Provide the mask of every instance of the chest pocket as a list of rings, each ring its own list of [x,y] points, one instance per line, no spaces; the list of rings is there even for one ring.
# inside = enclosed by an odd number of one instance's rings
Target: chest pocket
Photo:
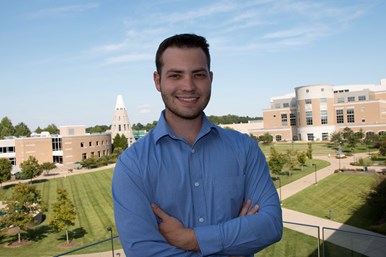
[[[217,177],[213,179],[214,193],[214,203],[216,212],[216,216],[217,222],[223,222],[238,216],[244,200],[244,190],[245,176],[229,176]]]

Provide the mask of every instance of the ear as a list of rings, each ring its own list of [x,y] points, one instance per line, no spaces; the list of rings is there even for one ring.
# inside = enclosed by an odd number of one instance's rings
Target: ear
[[[213,72],[211,70],[209,74],[210,74],[210,78],[212,84],[213,81]]]
[[[160,93],[161,91],[161,82],[160,80],[161,78],[158,72],[155,71],[153,74],[153,78],[156,88]]]

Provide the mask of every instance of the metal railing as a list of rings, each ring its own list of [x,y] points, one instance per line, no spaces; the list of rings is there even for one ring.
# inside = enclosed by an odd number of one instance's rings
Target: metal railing
[[[360,233],[342,229],[337,229],[306,224],[284,221],[283,223],[285,228],[282,240],[271,246],[256,254],[255,257],[271,256],[280,257],[339,257],[343,256],[360,257],[366,256],[373,257],[386,257],[386,237],[375,233]],[[56,255],[54,257],[74,255],[88,257],[98,256],[99,257],[126,257],[120,245],[119,236],[113,236],[110,229],[111,237],[94,243]]]

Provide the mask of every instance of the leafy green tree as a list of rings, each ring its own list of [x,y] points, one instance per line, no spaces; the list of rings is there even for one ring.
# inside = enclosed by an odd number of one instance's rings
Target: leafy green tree
[[[74,205],[68,196],[68,192],[64,189],[58,188],[57,191],[57,197],[56,202],[53,203],[52,206],[53,217],[49,221],[49,225],[53,227],[57,231],[65,231],[66,235],[66,241],[69,245],[69,227],[74,225],[74,222],[76,218],[77,212]]]
[[[331,135],[330,142],[331,140],[332,144],[333,142],[336,149],[340,143],[341,144],[343,142],[342,133],[339,131],[335,132],[334,131]]]
[[[288,149],[286,155],[288,157],[286,157],[288,161],[287,164],[290,170],[295,168],[299,163],[298,159],[297,158],[297,151],[295,150]]]
[[[101,133],[105,132],[110,129],[110,126],[104,125],[97,125],[93,127],[86,128],[86,132],[89,133]]]
[[[12,166],[12,162],[9,160],[5,158],[0,158],[0,179],[1,189],[2,187],[2,183],[7,181],[10,180],[11,176]]]
[[[264,144],[268,144],[272,143],[273,139],[273,136],[271,135],[267,132],[265,133],[264,133],[262,137],[263,141]]]
[[[8,117],[5,117],[1,120],[0,125],[0,139],[4,139],[2,138],[9,136],[13,136],[15,132],[15,129],[11,121]]]
[[[21,242],[21,231],[28,229],[28,224],[32,223],[34,217],[37,213],[46,211],[46,207],[44,202],[42,200],[41,194],[39,190],[35,186],[23,183],[20,183],[15,186],[10,195],[5,202],[5,207],[1,210],[6,213],[0,220],[0,227],[9,227],[12,225],[19,228],[18,237],[18,241]]]
[[[379,151],[381,155],[385,156],[386,154],[386,136],[384,135],[380,137],[380,144]]]
[[[308,143],[308,145],[306,153],[307,158],[311,160],[313,159],[313,154],[312,143]]]
[[[276,174],[277,175],[281,173],[284,166],[287,162],[286,157],[285,155],[278,152],[275,148],[276,147],[271,147],[270,150],[270,154],[268,162],[269,167],[272,174]]]
[[[41,166],[40,164],[39,166],[38,160],[33,156],[29,156],[28,159],[20,164],[21,170],[23,175],[27,178],[31,179],[31,184],[33,178],[40,175],[41,174],[43,170]]]
[[[44,131],[48,131],[51,135],[59,134],[60,131],[59,130],[55,124],[49,124],[44,130]]]
[[[122,134],[123,135],[118,134],[114,137],[113,142],[113,146],[114,150],[116,148],[126,149],[128,146],[128,140],[126,136]]]
[[[41,129],[39,125],[34,132],[39,134],[43,131],[42,127]]]
[[[46,175],[47,175],[50,173],[48,172],[56,168],[57,167],[55,163],[49,162],[45,162],[40,165],[42,170],[45,174]]]
[[[18,124],[15,127],[15,131],[14,136],[19,137],[24,136],[29,137],[31,134],[31,132],[27,125],[24,123],[22,122]]]
[[[303,167],[304,167],[307,160],[307,156],[305,152],[298,152],[297,155],[297,159],[301,166],[302,171],[303,171]]]
[[[97,168],[99,167],[98,165],[98,161],[97,157],[93,155],[93,156],[90,157],[81,161],[80,163],[82,166],[83,167],[89,169]]]

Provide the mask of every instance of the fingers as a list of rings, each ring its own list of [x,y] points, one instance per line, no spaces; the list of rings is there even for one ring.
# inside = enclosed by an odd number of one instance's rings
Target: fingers
[[[153,211],[161,220],[165,220],[169,218],[170,216],[163,211],[159,206],[153,203],[151,205]]]
[[[244,216],[252,214],[256,214],[257,213],[259,209],[259,205],[254,205],[250,210],[251,204],[252,203],[250,199],[248,199],[248,200],[244,202],[243,206],[239,214],[239,216]]]

